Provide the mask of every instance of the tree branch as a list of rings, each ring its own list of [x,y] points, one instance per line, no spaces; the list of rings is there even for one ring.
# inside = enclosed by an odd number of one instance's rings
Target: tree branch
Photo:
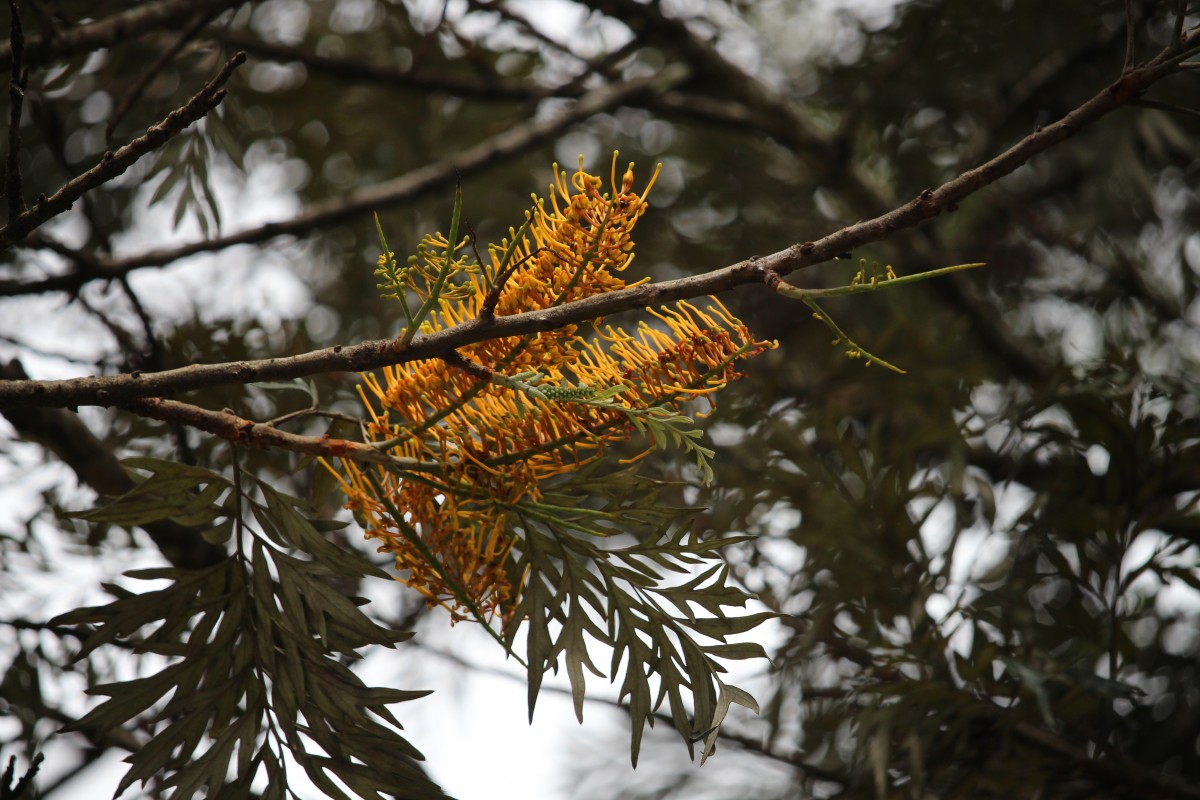
[[[25,59],[28,64],[44,64],[54,59],[67,57],[126,42],[147,33],[177,27],[193,15],[214,9],[225,9],[240,5],[242,0],[162,0],[140,5],[134,8],[48,36],[32,35],[25,41]],[[0,69],[10,68],[14,54],[9,43],[0,43]]]
[[[588,68],[574,79],[550,88],[530,86],[483,77],[451,74],[445,75],[406,69],[363,59],[319,55],[303,47],[264,41],[243,31],[223,30],[214,34],[219,41],[246,51],[253,56],[284,62],[295,61],[314,71],[359,83],[372,83],[395,90],[439,91],[484,102],[534,102],[548,97],[575,98],[583,94],[581,79],[605,63],[617,60],[626,52],[617,51],[590,62],[557,44],[549,42],[558,52],[576,59]],[[743,129],[773,130],[775,115],[765,118],[753,114],[740,104],[729,101],[716,100],[706,95],[672,91],[629,98],[628,105]],[[534,27],[530,26],[527,33],[542,39]],[[504,10],[510,19],[516,19],[512,13]]]
[[[848,157],[847,142],[856,138],[857,113],[850,112],[835,135],[818,129],[792,99],[726,58],[709,42],[692,32],[682,19],[665,15],[660,6],[617,0],[605,0],[607,7],[633,29],[646,29],[642,35],[673,44],[688,63],[697,63],[704,74],[714,76],[724,91],[725,99],[707,98],[699,100],[675,93],[659,98],[655,111],[674,111],[728,126],[747,127],[766,133],[797,155],[810,168],[813,181],[844,197],[852,218],[883,214],[899,202],[891,187],[875,179]],[[1018,374],[1025,376],[1045,376],[1049,370],[1041,359],[996,321],[995,311],[962,280],[937,281],[930,289],[946,304],[961,311],[970,320],[978,343],[1015,366]],[[907,41],[882,67],[882,73],[871,78],[867,83],[876,93],[889,91],[886,80],[921,43],[926,29]],[[916,259],[927,264],[937,263],[941,255],[935,239],[928,234],[914,239],[909,245]],[[962,163],[983,159],[994,145],[981,143],[980,151]],[[870,104],[869,97],[860,102]]]
[[[531,120],[487,139],[451,158],[422,167],[397,178],[333,199],[313,204],[290,219],[231,234],[170,249],[152,251],[124,259],[102,260],[97,271],[85,274],[73,273],[32,281],[0,281],[0,297],[76,289],[90,280],[114,278],[140,268],[163,265],[197,253],[212,251],[239,244],[255,243],[286,234],[300,235],[322,225],[327,225],[414,199],[436,188],[500,163],[502,159],[526,151],[554,137],[567,127],[650,89],[662,90],[683,79],[682,71],[669,70],[662,73],[600,88],[590,92],[564,112],[543,120]]]
[[[374,61],[343,56],[337,57],[317,54],[308,48],[276,42],[268,42],[245,31],[237,30],[214,31],[215,38],[222,43],[244,50],[253,56],[280,62],[297,62],[314,71],[351,82],[378,84],[393,89],[411,88],[426,91],[438,91],[488,102],[528,101],[535,96],[534,90],[515,83],[464,75],[445,75],[420,72]],[[582,92],[576,91],[569,96],[578,97]]]
[[[41,197],[34,207],[11,220],[0,231],[0,249],[19,241],[48,220],[70,209],[76,200],[86,192],[112,180],[123,173],[144,155],[160,147],[192,123],[202,118],[220,103],[226,93],[221,87],[234,71],[245,59],[245,53],[238,53],[225,64],[218,75],[182,106],[171,113],[159,123],[149,128],[145,134],[114,152],[106,151],[97,165],[67,182],[51,198]]]
[[[178,54],[222,9],[218,7],[214,7],[199,15],[180,33],[173,43],[166,47],[149,67],[145,69],[117,105],[105,126],[105,141],[110,142],[116,126],[121,122],[150,85],[174,59]]]
[[[367,444],[327,436],[305,436],[287,432],[267,423],[261,423],[240,417],[230,410],[212,411],[190,404],[159,398],[144,398],[131,401],[120,406],[138,415],[174,424],[186,425],[218,436],[236,444],[266,448],[271,447],[318,456],[345,458],[371,463],[387,463],[410,469],[420,468],[420,463],[410,459],[396,459]]]
[[[167,395],[209,386],[287,379],[337,371],[358,372],[415,360],[445,357],[458,347],[485,340],[541,332],[661,303],[719,293],[740,285],[760,282],[829,260],[954,210],[966,198],[1108,114],[1138,98],[1151,85],[1178,70],[1178,62],[1196,49],[1167,48],[1150,62],[1124,74],[1062,119],[1035,131],[998,156],[880,216],[845,227],[815,242],[799,243],[765,257],[755,257],[704,274],[607,293],[551,308],[496,318],[477,318],[433,334],[415,337],[406,348],[391,340],[368,341],[354,346],[337,346],[286,358],[199,365],[155,373],[137,373],[56,381],[14,381],[0,383],[0,408],[33,404],[55,406],[128,404],[132,399]]]

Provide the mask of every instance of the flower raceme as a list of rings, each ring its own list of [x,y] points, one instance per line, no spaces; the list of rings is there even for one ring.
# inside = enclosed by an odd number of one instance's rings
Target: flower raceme
[[[464,346],[455,358],[404,363],[364,376],[358,391],[367,410],[367,438],[394,457],[394,465],[366,465],[343,459],[336,474],[367,535],[394,556],[406,583],[459,619],[498,620],[507,627],[521,589],[512,551],[521,549],[521,532],[513,513],[538,505],[546,482],[602,459],[611,446],[628,441],[639,430],[649,434],[645,453],[674,439],[692,451],[705,471],[708,451],[695,442],[699,431],[679,432],[684,404],[710,396],[738,376],[736,363],[775,345],[755,339],[715,298],[703,307],[684,302],[654,311],[632,331],[596,322],[587,333],[572,325],[552,332],[497,339]],[[570,176],[557,168],[548,200],[536,198],[524,225],[488,251],[487,264],[470,263],[466,240],[454,244],[440,233],[426,237],[406,267],[397,267],[385,243],[379,271],[394,298],[420,300],[422,312],[405,316],[424,333],[440,330],[489,313],[504,315],[542,309],[628,286],[621,276],[634,258],[633,229],[646,210],[649,187],[635,193],[632,164],[617,183],[615,154],[609,192],[601,179],[580,169]]]

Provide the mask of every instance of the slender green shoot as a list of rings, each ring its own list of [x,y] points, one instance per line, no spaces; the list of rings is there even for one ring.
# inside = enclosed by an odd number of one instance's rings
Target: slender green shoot
[[[422,324],[432,311],[438,307],[441,292],[448,278],[453,271],[454,255],[456,251],[461,220],[462,204],[462,192],[461,185],[456,185],[455,198],[449,234],[447,238],[447,250],[444,263],[426,299],[411,319],[400,340],[400,345],[404,346],[410,343]]]
[[[898,287],[957,272],[987,266],[984,262],[955,265],[905,276],[887,277],[882,280],[875,279],[865,280],[845,286],[822,289],[805,289],[781,282],[775,290],[780,294],[791,299],[801,300],[805,298],[816,299],[851,295]],[[860,269],[859,276],[864,273]]]
[[[780,281],[774,288],[782,296],[803,302],[812,310],[814,318],[823,322],[836,336],[834,343],[844,345],[848,358],[864,359],[867,366],[876,363],[899,374],[906,374],[904,370],[871,353],[853,340],[841,329],[827,312],[816,303],[816,299],[852,295],[903,286],[965,270],[986,266],[983,262],[961,264],[927,271],[901,277],[897,276],[889,264],[886,268],[886,273],[882,280],[876,274],[866,279],[866,259],[861,259],[859,271],[849,285],[823,289],[804,289]],[[878,264],[873,264],[873,271],[878,273]]]
[[[394,253],[389,247],[384,234],[378,213],[375,213],[374,219],[383,257],[383,263],[376,274],[384,278],[386,282],[379,284],[377,288],[388,291],[385,296],[398,300],[400,304],[406,319],[406,329],[412,329],[414,325],[413,317],[407,302],[407,291],[405,271],[398,267]]]
[[[851,358],[863,358],[867,367],[876,362],[886,368],[899,374],[906,374],[906,371],[871,353],[853,341],[815,301],[806,296],[800,296],[799,299],[812,309],[814,318],[823,322],[837,336],[833,344],[842,344],[846,349],[847,356]]]

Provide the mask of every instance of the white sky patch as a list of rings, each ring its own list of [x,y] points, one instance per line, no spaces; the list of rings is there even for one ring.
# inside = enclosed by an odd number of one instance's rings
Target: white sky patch
[[[716,448],[724,448],[738,445],[745,439],[746,430],[741,426],[722,422],[710,425],[707,431],[709,437]]]
[[[295,45],[301,42],[307,30],[310,16],[310,5],[304,0],[266,0],[255,7],[252,19],[252,26],[258,35],[267,41],[272,41]]]
[[[0,338],[0,358],[18,358],[28,374],[39,379],[63,379],[77,377],[83,372],[91,370],[91,364],[110,351],[113,344],[112,334],[100,321],[60,295],[46,294],[37,296],[0,299]],[[27,349],[24,344],[43,349]]]
[[[970,601],[978,591],[977,584],[982,581],[993,580],[995,571],[1003,566],[1013,544],[1007,533],[1035,499],[1034,492],[1019,484],[994,484],[996,513],[993,527],[978,524],[960,533],[956,542],[952,538],[954,523],[954,507],[949,499],[938,501],[920,528],[922,542],[931,559],[931,569],[936,572],[944,569],[946,558],[952,559],[949,579],[943,591],[930,595],[925,604],[926,612],[950,638],[950,647],[962,654],[969,653],[973,637],[970,625],[962,625],[963,617],[954,608]],[[914,504],[914,513],[923,513],[929,508],[926,500],[924,505]]]
[[[257,319],[268,329],[282,320],[304,315],[312,303],[311,290],[301,281],[301,266],[308,263],[307,246],[283,237],[271,241],[266,247],[239,246],[183,259],[165,268],[136,270],[129,281],[153,317],[180,321],[198,313],[207,322],[234,319]],[[213,190],[222,209],[223,233],[230,233],[293,216],[301,207],[292,188],[299,178],[293,161],[252,149],[247,155],[247,174],[243,177],[218,166],[214,167]],[[193,242],[201,238],[198,224],[189,216],[177,229],[173,225],[174,192],[157,205],[149,205],[157,181],[138,192],[134,213],[142,223],[114,242],[117,257]]]
[[[1111,456],[1108,450],[1101,445],[1097,444],[1090,445],[1085,453],[1085,459],[1090,471],[1097,477],[1107,474],[1108,468],[1111,460]]]
[[[442,650],[480,669],[474,670],[416,646],[410,649],[402,642],[395,651],[376,649],[358,672],[368,684],[436,690],[432,696],[392,707],[405,727],[405,736],[426,756],[429,773],[448,793],[463,800],[515,800],[546,796],[539,789],[553,785],[563,759],[562,746],[579,731],[569,696],[543,688],[533,722],[529,724],[522,667],[506,659],[498,644],[472,623],[461,623],[451,628],[447,616],[439,611],[423,624],[417,636],[435,650]],[[545,686],[567,686],[565,676],[548,675]],[[594,714],[592,706],[586,706],[585,721]],[[488,674],[493,669],[514,677]]]
[[[540,32],[571,51],[588,58],[618,49],[630,40],[631,34],[625,26],[618,21],[593,12],[584,4],[559,0],[518,0],[510,4]]]
[[[1200,613],[1200,591],[1177,577],[1169,577],[1165,580],[1153,570],[1141,570],[1130,586],[1129,592],[1154,598],[1156,613],[1160,616]],[[1163,552],[1176,541],[1157,531],[1147,531],[1138,536],[1126,551],[1121,567],[1122,574],[1131,574],[1152,559],[1163,567],[1182,567],[1194,569],[1200,555],[1200,547],[1190,546],[1181,551]]]

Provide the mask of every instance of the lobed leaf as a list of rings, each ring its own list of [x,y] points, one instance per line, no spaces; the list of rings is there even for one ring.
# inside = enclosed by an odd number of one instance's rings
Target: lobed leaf
[[[744,607],[751,595],[728,583],[729,574],[719,553],[729,540],[706,540],[692,534],[681,518],[692,511],[653,505],[659,486],[625,470],[606,476],[591,468],[586,475],[567,478],[539,503],[520,503],[522,539],[515,572],[528,576],[512,618],[524,621],[505,630],[510,644],[523,625],[529,672],[529,708],[532,715],[544,672],[565,665],[577,718],[582,721],[587,672],[620,682],[619,697],[627,702],[631,720],[631,759],[636,764],[644,729],[665,701],[681,738],[690,743],[718,729],[730,703],[754,706],[748,694],[721,681],[721,660],[766,657],[765,651],[756,643],[729,643],[725,637],[747,631],[775,615],[768,613],[737,615],[729,612]],[[592,646],[608,646],[611,658],[606,675],[591,661]],[[689,579],[673,585],[665,581],[663,574],[692,575]],[[587,506],[601,496],[602,515]]]
[[[369,687],[343,661],[369,645],[392,646],[412,633],[387,630],[370,619],[355,600],[333,587],[382,573],[361,556],[344,550],[323,537],[298,501],[254,480],[261,502],[241,493],[234,506],[259,523],[259,528],[241,527],[247,550],[205,570],[147,569],[128,572],[131,579],[169,581],[165,587],[141,593],[120,591],[108,605],[76,610],[52,620],[52,625],[95,625],[81,647],[81,659],[103,644],[134,641],[138,651],[165,655],[170,662],[147,676],[93,687],[90,693],[108,698],[67,729],[101,734],[134,721],[153,735],[131,756],[117,793],[152,779],[175,800],[198,796],[247,797],[256,775],[264,771],[270,782],[285,780],[267,729],[276,730],[295,760],[332,796],[347,796],[329,776],[334,776],[359,797],[444,798],[444,794],[419,768],[420,754],[400,733],[400,724],[388,706],[426,696],[427,691]],[[177,513],[178,505],[162,501],[162,494],[189,495],[196,510],[225,513],[222,496],[235,485],[208,471],[143,458],[133,465],[152,474],[106,510],[115,519],[134,508],[148,520]],[[263,796],[281,796],[284,786]]]

